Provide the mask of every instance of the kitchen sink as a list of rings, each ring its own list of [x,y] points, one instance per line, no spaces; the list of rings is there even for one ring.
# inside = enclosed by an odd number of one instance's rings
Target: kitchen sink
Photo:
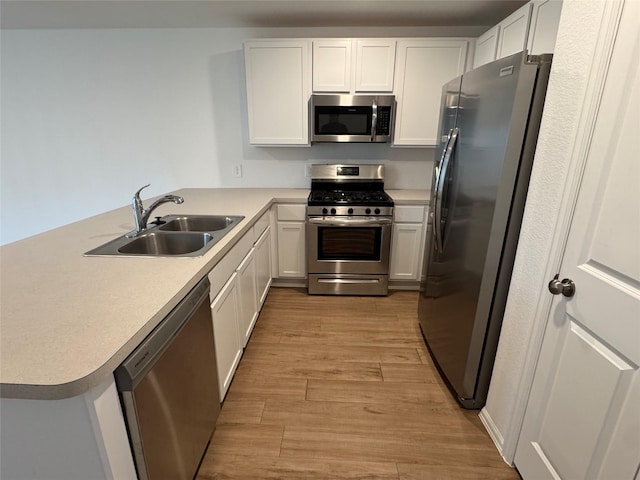
[[[140,256],[173,257],[196,257],[202,255],[219,241],[237,225],[245,217],[241,216],[211,215],[168,215],[161,218],[159,224],[150,224],[148,228],[138,235],[134,232],[124,235],[85,253],[85,256]]]
[[[118,252],[126,254],[151,255],[158,255],[165,256],[190,254],[201,249],[214,239],[210,233],[183,233],[167,234],[163,232],[157,231],[150,233],[141,235],[118,249]]]
[[[181,216],[173,220],[169,220],[166,224],[160,226],[159,229],[163,231],[178,231],[201,232],[210,232],[223,230],[232,226],[244,217],[236,216],[199,215],[195,216]]]

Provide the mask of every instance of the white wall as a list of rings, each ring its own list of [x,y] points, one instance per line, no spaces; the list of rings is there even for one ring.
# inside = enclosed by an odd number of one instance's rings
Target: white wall
[[[597,0],[565,0],[563,7],[543,116],[508,299],[486,407],[482,413],[493,437],[508,462],[512,461],[524,413],[524,405],[519,402],[518,394],[521,388],[530,388],[531,379],[523,375],[536,322],[546,321],[546,312],[536,312],[542,296],[548,296],[546,271],[552,249],[556,225],[560,216],[562,196],[572,155],[571,150],[580,120],[579,114],[589,79],[590,67],[596,46],[604,2]]]
[[[147,182],[153,185],[142,194],[144,199],[183,187],[308,187],[309,179],[304,177],[304,163],[331,161],[384,162],[388,167],[387,188],[427,188],[430,184],[432,149],[402,149],[381,145],[320,145],[309,148],[267,148],[248,145],[242,42],[248,38],[277,37],[386,36],[468,36],[478,32],[469,28],[348,28],[323,28],[319,29],[145,29],[61,30],[3,30],[1,46],[2,141],[1,152],[1,243],[6,243],[127,204],[136,190]],[[244,177],[233,178],[232,167],[241,163]]]

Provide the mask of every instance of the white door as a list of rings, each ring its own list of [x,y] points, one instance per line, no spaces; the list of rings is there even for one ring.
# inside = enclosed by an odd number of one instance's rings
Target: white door
[[[546,329],[515,457],[516,466],[525,480],[560,479],[569,480],[584,479],[628,480],[639,478],[640,456],[640,135],[640,72],[638,59],[640,55],[640,2],[628,1],[624,7],[591,141],[586,154],[586,165],[570,229],[559,278],[567,277],[575,282],[575,296],[568,298],[559,294],[554,300]]]
[[[255,250],[256,249],[252,248],[241,263],[237,270],[237,290],[238,312],[238,332],[240,339],[240,343],[242,348],[246,347],[258,315],[257,298]]]

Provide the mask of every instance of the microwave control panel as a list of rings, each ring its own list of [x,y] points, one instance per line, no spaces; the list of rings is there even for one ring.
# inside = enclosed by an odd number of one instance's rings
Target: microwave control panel
[[[390,136],[391,112],[391,106],[378,106],[378,114],[376,130],[376,135]]]

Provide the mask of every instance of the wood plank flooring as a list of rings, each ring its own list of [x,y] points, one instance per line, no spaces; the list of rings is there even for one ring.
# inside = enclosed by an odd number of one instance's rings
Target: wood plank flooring
[[[213,437],[196,480],[231,479],[289,479],[480,480],[518,480],[520,475],[503,462],[478,417],[478,411],[467,411],[458,407],[433,365],[422,339],[417,320],[417,292],[393,292],[387,297],[354,297],[308,296],[303,289],[272,287],[225,400]]]

